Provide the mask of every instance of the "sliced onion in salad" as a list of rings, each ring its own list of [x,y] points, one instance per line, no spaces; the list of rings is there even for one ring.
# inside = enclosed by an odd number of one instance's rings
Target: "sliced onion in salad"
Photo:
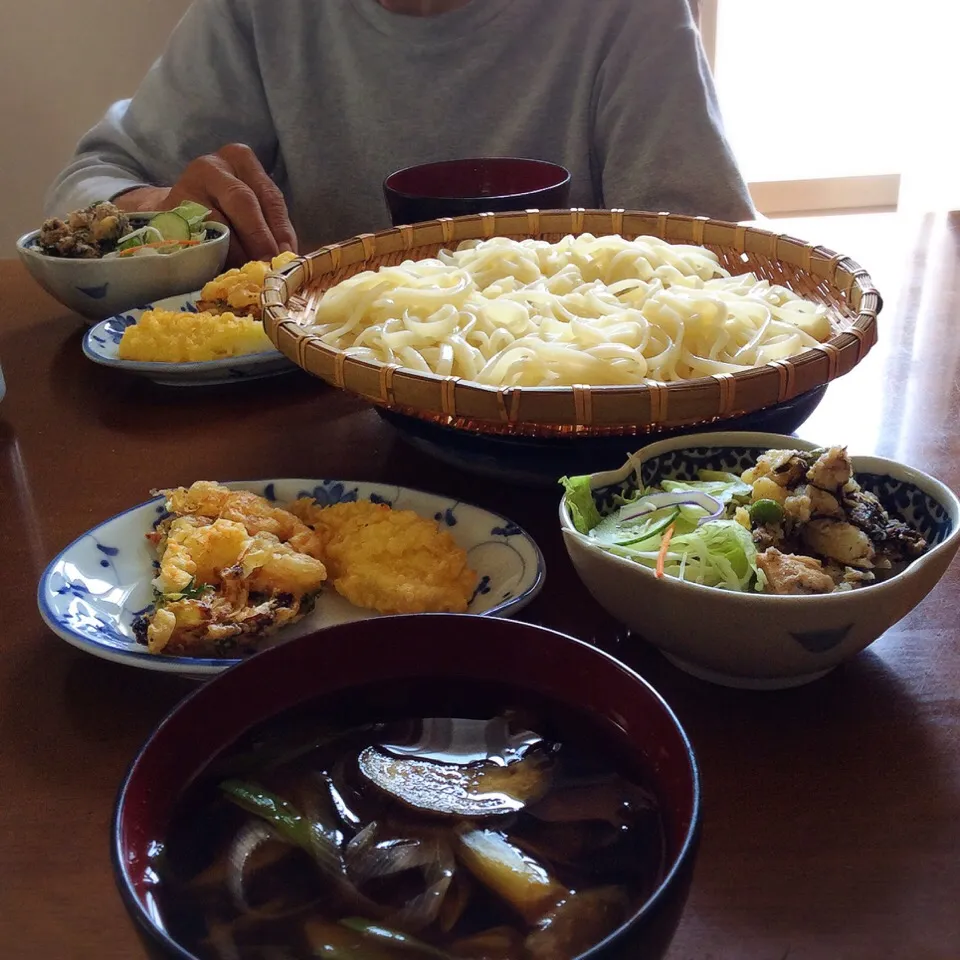
[[[619,519],[622,522],[638,519],[668,507],[695,506],[705,510],[706,514],[697,520],[697,526],[723,517],[725,510],[724,504],[720,500],[704,491],[682,491],[647,494],[620,508]]]

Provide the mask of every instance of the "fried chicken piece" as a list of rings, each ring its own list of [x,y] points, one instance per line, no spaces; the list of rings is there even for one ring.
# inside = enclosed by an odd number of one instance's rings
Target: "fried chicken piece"
[[[43,247],[54,248],[65,239],[73,235],[69,226],[61,218],[50,218],[41,225],[39,237],[39,242]]]
[[[757,458],[757,465],[751,470],[746,471],[743,477],[744,483],[752,483],[760,477],[768,477],[780,487],[792,487],[806,472],[809,466],[803,453],[799,450],[769,450]],[[746,478],[750,473],[750,479]]]
[[[810,468],[806,475],[806,479],[816,487],[826,491],[835,493],[851,480],[853,473],[852,463],[845,447],[833,446],[820,456]]]
[[[843,565],[857,567],[871,567],[875,554],[874,547],[869,537],[857,527],[845,521],[825,519],[812,520],[801,529],[800,536],[805,546],[813,553],[836,561]]]
[[[248,534],[269,533],[288,543],[296,550],[319,560],[323,559],[322,542],[310,527],[289,511],[275,506],[263,497],[247,491],[233,490],[212,481],[197,481],[189,487],[160,491],[167,499],[167,509],[174,513],[223,519],[242,524]]]
[[[784,502],[785,512],[796,522],[802,524],[815,517],[839,519],[846,519],[844,511],[836,495],[811,484],[801,484],[794,489]]]
[[[798,490],[802,489],[804,494],[809,498],[812,516],[826,517],[840,519],[844,518],[844,512],[837,497],[833,494],[811,484],[808,484]]]
[[[476,585],[478,576],[469,566],[466,552],[435,522],[408,510],[394,510],[390,506],[364,500],[321,508],[309,501],[300,501],[292,506],[299,516],[313,523],[325,546],[324,556],[335,589],[352,603],[384,613],[465,612]]]
[[[833,578],[824,570],[820,561],[812,557],[784,554],[775,548],[771,547],[757,555],[757,566],[763,571],[767,581],[766,592],[779,595],[797,595],[824,594],[833,592],[836,585]]]

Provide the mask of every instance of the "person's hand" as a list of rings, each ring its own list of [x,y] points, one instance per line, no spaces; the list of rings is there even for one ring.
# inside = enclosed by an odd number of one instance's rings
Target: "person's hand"
[[[224,221],[231,229],[230,263],[237,264],[253,259],[269,260],[281,252],[298,249],[298,242],[281,191],[270,178],[251,149],[245,145],[235,144],[221,148],[217,153],[201,157],[188,164],[174,187],[141,187],[120,195],[113,202],[127,212],[170,210],[187,200],[203,204],[215,211],[211,219]]]

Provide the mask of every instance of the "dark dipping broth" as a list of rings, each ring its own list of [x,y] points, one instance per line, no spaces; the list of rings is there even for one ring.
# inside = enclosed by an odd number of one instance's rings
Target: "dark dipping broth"
[[[295,960],[318,957],[364,960],[411,960],[450,957],[484,960],[569,960],[598,944],[640,907],[664,876],[665,838],[659,806],[637,759],[615,728],[588,715],[504,685],[456,684],[452,690],[437,690],[438,684],[406,683],[362,688],[291,711],[258,727],[216,758],[178,803],[166,840],[155,861],[163,920],[171,937],[203,960]]]

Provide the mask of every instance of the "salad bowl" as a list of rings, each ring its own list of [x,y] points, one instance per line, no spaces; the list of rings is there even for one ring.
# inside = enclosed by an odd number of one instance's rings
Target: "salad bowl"
[[[677,667],[701,679],[728,686],[756,689],[777,689],[802,685],[821,677],[868,646],[912,610],[933,590],[960,548],[960,501],[944,484],[914,468],[887,459],[851,455],[855,477],[866,492],[876,495],[892,517],[903,521],[926,540],[927,550],[894,575],[854,589],[815,595],[780,595],[758,592],[747,571],[741,585],[709,586],[672,576],[658,576],[653,568],[609,551],[595,538],[577,530],[577,505],[566,495],[560,503],[559,518],[565,545],[577,573],[597,601],[638,636],[655,646]],[[759,455],[771,449],[814,450],[819,445],[779,434],[734,432],[677,437],[643,447],[620,469],[581,478],[601,516],[609,516],[637,491],[639,476],[645,490],[666,480],[695,481],[702,470],[738,475],[753,465]],[[735,548],[721,541],[714,548],[720,555]]]
[[[198,289],[222,271],[229,251],[230,229],[219,223],[208,221],[203,223],[207,239],[169,254],[92,259],[72,259],[48,255],[38,245],[39,229],[28,233],[17,241],[17,252],[24,265],[35,281],[61,304],[93,323],[119,314],[126,310]],[[131,218],[137,223],[147,223],[156,214],[144,213]]]

